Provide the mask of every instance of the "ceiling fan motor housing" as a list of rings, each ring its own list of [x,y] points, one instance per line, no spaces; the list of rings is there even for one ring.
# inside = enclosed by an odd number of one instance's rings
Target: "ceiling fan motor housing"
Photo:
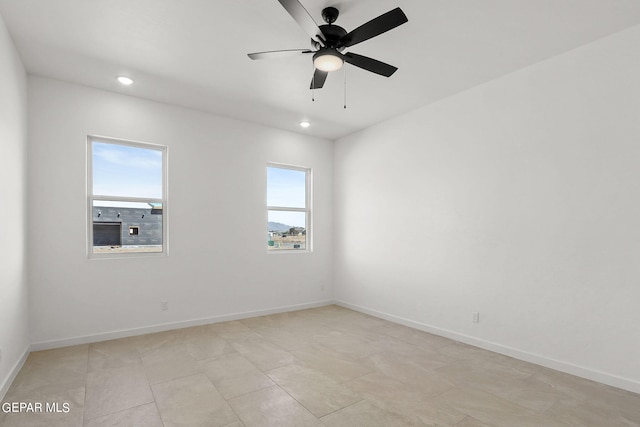
[[[341,27],[336,25],[327,24],[319,26],[325,38],[326,43],[326,47],[331,48],[335,48],[338,44],[338,42],[348,33],[345,29]],[[312,39],[311,42],[313,48],[317,50],[321,47],[320,43]],[[337,50],[342,51],[345,47],[341,47]]]

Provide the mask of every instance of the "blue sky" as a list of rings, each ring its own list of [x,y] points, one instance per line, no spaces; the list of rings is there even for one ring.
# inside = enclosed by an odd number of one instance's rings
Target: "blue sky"
[[[306,177],[306,173],[302,171],[288,169],[275,167],[267,167],[267,205],[269,206],[305,208]],[[293,226],[305,227],[305,214],[298,212],[291,212],[269,211],[269,215],[268,221],[273,222],[278,222]]]
[[[125,197],[162,198],[162,151],[109,143],[94,142],[92,146],[93,154],[93,194]]]

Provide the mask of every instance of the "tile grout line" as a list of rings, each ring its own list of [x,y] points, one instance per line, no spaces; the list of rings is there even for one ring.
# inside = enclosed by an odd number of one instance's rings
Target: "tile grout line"
[[[155,393],[151,384],[148,377],[146,370],[144,366],[144,362],[142,358],[143,354],[138,346],[134,344],[142,365],[142,369],[144,373],[149,388],[153,397],[153,402],[158,414],[158,416],[163,427],[165,427],[164,419],[160,410],[157,403],[157,399]]]
[[[85,380],[84,392],[82,421],[82,426],[84,426],[86,422],[86,417],[87,395],[88,387],[89,365],[89,360],[90,352],[91,344],[87,345],[87,362]]]

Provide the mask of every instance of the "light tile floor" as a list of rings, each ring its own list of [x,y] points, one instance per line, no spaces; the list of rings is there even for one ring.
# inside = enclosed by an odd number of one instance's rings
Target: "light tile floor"
[[[599,427],[640,426],[640,395],[609,387],[399,325],[336,306],[325,307],[254,318],[32,353],[4,398],[5,402],[33,402],[69,404],[68,413],[0,413],[2,426],[141,426],[145,427],[164,426],[337,426],[354,427],[451,426],[462,427],[511,426],[595,426]]]

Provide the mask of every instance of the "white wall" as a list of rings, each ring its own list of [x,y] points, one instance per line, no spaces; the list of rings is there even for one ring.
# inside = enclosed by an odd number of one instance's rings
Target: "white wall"
[[[179,322],[183,326],[199,319],[216,320],[243,313],[253,314],[330,301],[332,293],[332,142],[215,116],[196,111],[37,77],[29,77],[29,110],[30,154],[29,192],[31,323],[31,338],[35,349],[117,336],[130,329],[143,332],[154,326]],[[168,145],[169,177],[169,257],[88,260],[86,252],[86,138],[90,134]],[[314,252],[307,254],[266,254],[266,163],[270,161],[311,167],[313,171],[314,223]],[[169,311],[160,311],[160,302],[168,300]]]
[[[0,400],[4,395],[10,381],[20,367],[29,345],[28,324],[28,297],[26,273],[26,251],[25,247],[26,223],[25,217],[26,195],[27,102],[27,77],[23,66],[3,21],[0,16],[0,353]]]
[[[640,26],[627,30],[337,141],[334,150],[335,298],[350,306],[533,361],[640,392],[640,308],[640,49]],[[480,323],[472,323],[472,312],[480,312]]]

